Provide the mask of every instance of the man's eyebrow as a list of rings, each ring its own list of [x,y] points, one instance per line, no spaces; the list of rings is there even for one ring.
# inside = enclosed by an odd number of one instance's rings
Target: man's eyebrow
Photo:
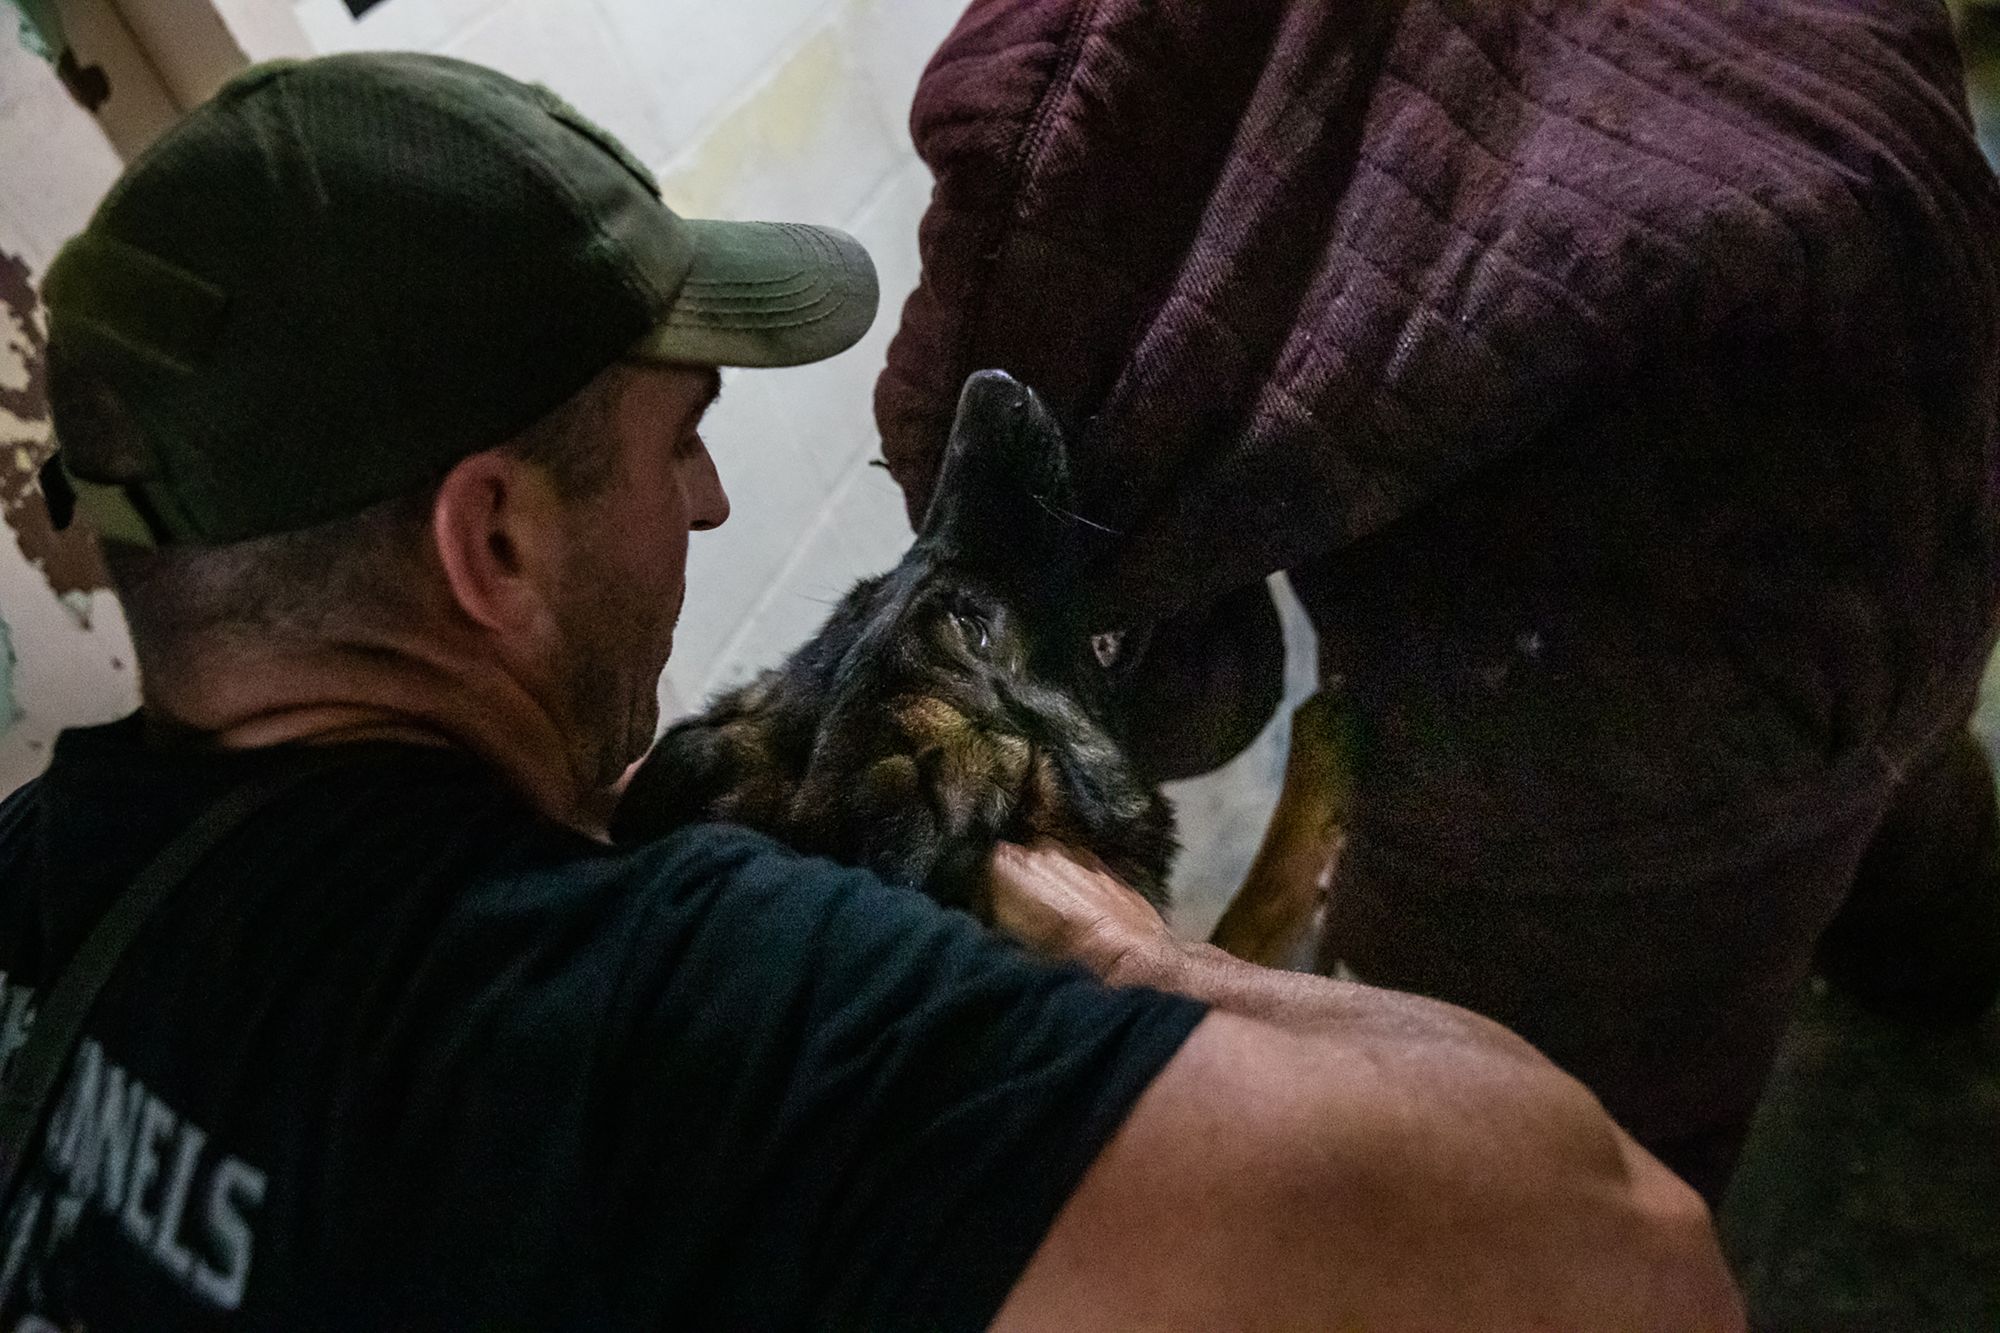
[[[698,419],[714,406],[720,395],[723,387],[720,371],[711,369],[708,373],[705,390],[696,414]]]

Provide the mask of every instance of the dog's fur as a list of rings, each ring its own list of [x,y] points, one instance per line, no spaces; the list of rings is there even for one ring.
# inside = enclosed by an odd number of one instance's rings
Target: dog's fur
[[[1095,854],[1118,876],[1160,905],[1176,845],[1170,808],[1122,749],[1103,655],[1067,595],[1092,534],[1072,514],[1068,455],[1060,429],[1034,393],[1000,372],[981,372],[966,383],[936,494],[913,546],[897,568],[853,588],[820,631],[787,661],[670,729],[636,775],[621,804],[613,832],[620,838],[648,836],[694,821],[727,820],[768,832],[800,849],[861,865],[955,905],[984,910],[985,861],[995,841],[1052,838]]]

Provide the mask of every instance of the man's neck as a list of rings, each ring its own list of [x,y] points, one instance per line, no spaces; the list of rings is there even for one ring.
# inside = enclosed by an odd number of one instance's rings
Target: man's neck
[[[578,773],[576,755],[556,717],[500,665],[416,645],[375,642],[288,647],[228,645],[183,655],[173,670],[148,670],[143,684],[149,737],[237,750],[288,744],[335,744],[367,740],[396,740],[462,749],[490,764],[544,815],[594,837],[603,837],[611,800]]]

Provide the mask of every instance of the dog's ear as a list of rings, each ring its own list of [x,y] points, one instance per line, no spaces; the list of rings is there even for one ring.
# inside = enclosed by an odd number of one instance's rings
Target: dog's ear
[[[1075,513],[1069,456],[1060,426],[1039,396],[1002,370],[973,373],[963,388],[939,478],[918,536],[917,549],[929,559],[961,567],[1011,590],[1041,590],[1073,569],[1081,556],[1080,529],[1086,526]]]

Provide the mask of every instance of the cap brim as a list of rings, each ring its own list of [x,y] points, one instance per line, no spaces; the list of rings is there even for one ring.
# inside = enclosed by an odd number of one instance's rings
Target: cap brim
[[[746,367],[796,366],[829,358],[853,346],[867,332],[876,314],[879,294],[874,265],[860,243],[838,230],[795,224],[685,220],[694,255],[689,274],[661,322],[630,353],[636,357],[679,364]]]

